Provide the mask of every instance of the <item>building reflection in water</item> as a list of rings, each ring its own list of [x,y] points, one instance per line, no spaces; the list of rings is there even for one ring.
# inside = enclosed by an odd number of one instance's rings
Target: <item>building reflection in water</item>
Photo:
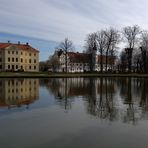
[[[6,107],[10,108],[15,107],[22,107],[20,106],[25,105],[28,109],[29,105],[30,104],[34,102],[34,101],[38,99],[39,93],[39,80],[37,79],[6,79],[2,80],[1,78],[0,83],[0,107]]]
[[[110,121],[115,121],[119,120],[126,123],[136,124],[138,120],[141,120],[148,119],[148,84],[147,79],[131,78],[58,78],[60,79],[55,79],[41,80],[41,84],[46,86],[49,91],[55,96],[55,98],[60,105],[61,106],[66,110],[71,109],[72,105],[73,102],[79,97],[83,99],[87,113],[92,115],[101,119],[106,119]]]

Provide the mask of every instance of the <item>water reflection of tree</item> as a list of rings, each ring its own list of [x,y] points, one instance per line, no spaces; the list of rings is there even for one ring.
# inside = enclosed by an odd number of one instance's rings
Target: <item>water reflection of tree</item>
[[[146,79],[145,78],[142,82],[142,86],[143,86],[141,91],[142,93],[141,94],[140,107],[142,107],[142,116],[145,116],[145,114],[148,119],[148,80]]]
[[[55,97],[56,102],[66,110],[71,109],[73,101],[76,101],[77,98],[83,98],[84,103],[85,101],[85,106],[88,114],[90,114],[101,119],[106,119],[112,121],[117,120],[121,120],[125,123],[127,123],[136,124],[138,120],[140,120],[144,118],[148,118],[148,88],[147,79],[132,78],[128,77],[130,78],[66,78],[52,79],[44,80],[47,88]]]
[[[60,87],[61,84],[59,80],[54,78],[52,79],[41,79],[40,82],[40,86],[45,87],[52,93],[56,95],[57,96],[58,95],[58,91]]]
[[[131,80],[130,76],[127,80],[127,95],[124,101],[124,104],[127,104],[126,114],[124,116],[124,120],[123,118],[124,122],[133,122],[131,123],[136,124],[136,120],[137,120],[135,116],[135,112],[134,103],[132,97],[131,81]]]
[[[136,124],[138,120],[142,119],[145,114],[147,117],[148,113],[148,109],[147,86],[147,80],[145,79],[136,78],[132,78],[128,77],[130,78],[125,78],[121,79],[119,85],[121,88],[120,94],[124,101],[123,104],[124,102],[125,107],[125,111],[122,117],[123,117],[123,122],[128,123]]]
[[[72,109],[71,108],[72,105],[71,105],[73,101],[73,97],[70,97],[69,94],[69,87],[70,79],[64,78],[57,78],[55,79],[45,79],[40,81],[40,84],[42,84],[42,86],[46,86],[46,87],[50,93],[54,95],[56,102],[57,103],[63,108],[66,110]]]
[[[91,81],[90,84],[91,88],[93,88],[89,90],[92,91],[89,93],[88,100],[88,108],[87,106],[88,113],[89,113],[102,119],[108,119],[112,121],[116,119],[116,110],[113,98],[114,96],[115,91],[114,86],[115,83],[113,82],[114,80],[110,78],[111,79],[106,79],[100,78],[99,80],[97,93],[98,94],[94,93],[94,88],[96,88],[91,86],[95,86],[95,84],[93,80],[89,80]]]

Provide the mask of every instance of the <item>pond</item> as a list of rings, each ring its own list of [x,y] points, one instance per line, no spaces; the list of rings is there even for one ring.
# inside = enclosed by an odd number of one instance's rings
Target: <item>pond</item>
[[[148,138],[148,79],[140,78],[130,78],[65,78],[43,79],[0,79],[0,147],[3,148],[75,148],[126,148],[132,148],[130,147],[139,148],[146,148],[148,144],[147,136]]]

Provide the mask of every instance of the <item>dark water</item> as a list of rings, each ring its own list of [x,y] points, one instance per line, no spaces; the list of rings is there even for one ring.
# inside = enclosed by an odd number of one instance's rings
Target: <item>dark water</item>
[[[0,148],[84,148],[148,148],[148,79],[130,78],[102,78],[104,79],[96,78],[70,78],[66,79],[61,78],[59,79],[0,79]]]

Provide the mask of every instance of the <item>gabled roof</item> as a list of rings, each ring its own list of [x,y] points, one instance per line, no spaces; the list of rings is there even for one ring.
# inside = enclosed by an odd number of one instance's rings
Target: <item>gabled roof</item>
[[[73,52],[69,52],[67,53],[70,60],[70,62],[77,63],[90,63],[91,61],[92,55],[91,54],[83,53],[75,52],[77,53]],[[109,63],[114,63],[115,59],[115,57],[109,56],[108,55],[108,59],[107,59]],[[97,57],[97,63],[100,63],[101,59],[101,56],[99,55],[97,55],[96,59]],[[105,63],[106,63],[106,57],[104,54],[102,57],[102,62]]]
[[[67,53],[69,57],[71,62],[76,63],[89,63],[90,59],[90,54],[80,53],[76,52],[78,53],[73,52],[69,52]]]
[[[112,65],[115,61],[116,57],[114,56],[108,56],[107,59],[108,63],[112,63]],[[106,56],[104,55],[102,55],[102,61],[105,65],[106,61]],[[99,55],[97,55],[97,62],[100,63],[101,61],[101,56]]]
[[[23,50],[35,52],[40,52],[38,50],[32,47],[28,44],[20,44],[6,43],[0,43],[0,49],[6,49],[7,47],[14,46],[21,50]]]

